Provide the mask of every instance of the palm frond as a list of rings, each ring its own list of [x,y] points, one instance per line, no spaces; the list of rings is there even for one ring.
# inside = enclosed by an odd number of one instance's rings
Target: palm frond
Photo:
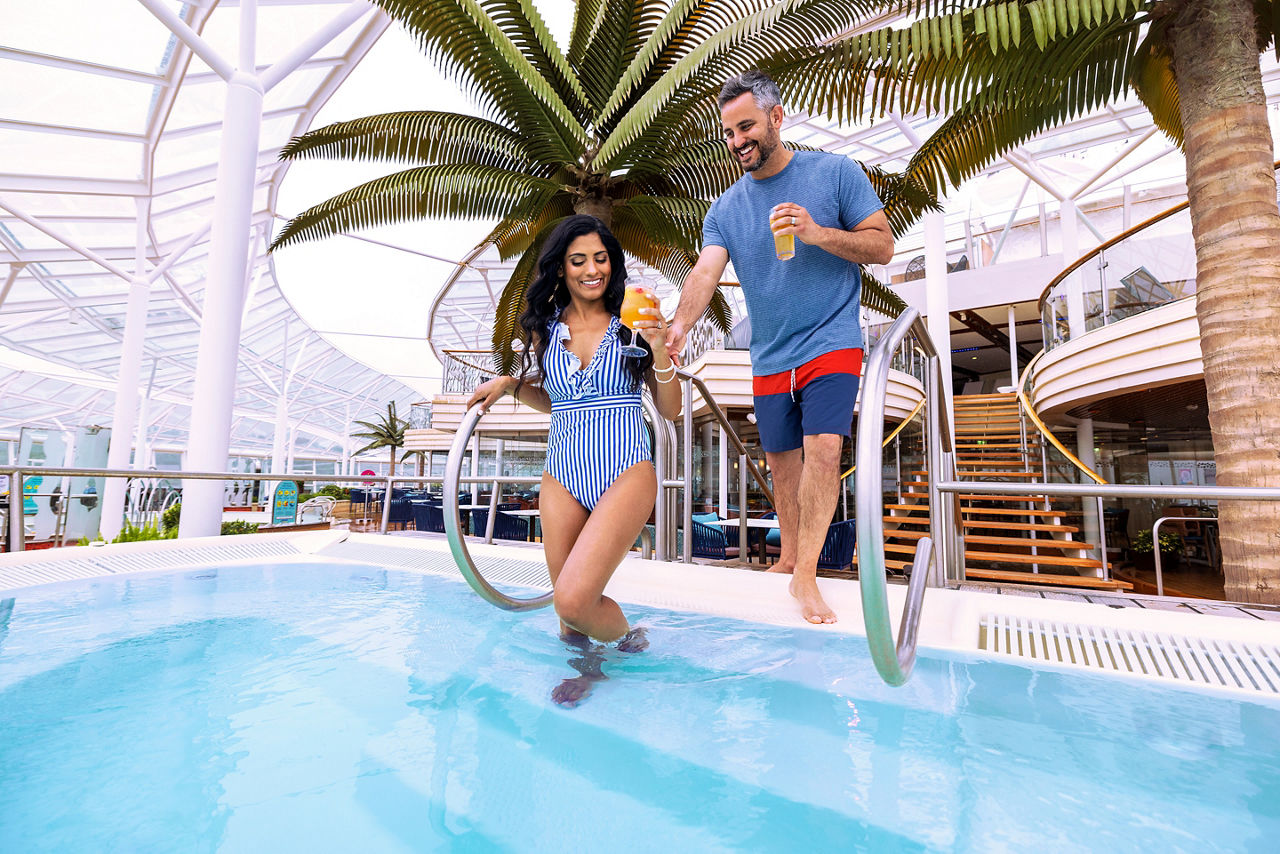
[[[579,5],[570,39],[569,62],[578,73],[596,111],[591,124],[598,129],[599,107],[604,104],[620,73],[639,46],[638,42],[652,27],[652,22],[663,0],[587,0]]]
[[[1184,130],[1181,113],[1180,96],[1173,68],[1172,55],[1160,32],[1155,27],[1148,33],[1135,54],[1132,84],[1137,94],[1152,116],[1154,123],[1182,149],[1184,141]]]
[[[907,305],[897,294],[878,280],[864,265],[860,269],[862,282],[860,300],[861,304],[888,317],[896,318],[906,309]]]
[[[547,27],[535,4],[527,0],[478,0],[498,27],[520,51],[539,74],[549,81],[557,92],[572,95],[567,100],[579,123],[585,125],[593,113],[589,98]]]
[[[574,213],[572,198],[568,193],[561,192],[554,195],[549,202],[535,206],[526,206],[519,211],[513,211],[478,245],[491,244],[496,247],[502,260],[506,261],[531,249],[537,236],[548,223],[559,220]]]
[[[440,111],[414,111],[380,114],[328,125],[294,138],[281,150],[281,159],[308,159],[389,160],[424,164],[472,162],[510,171],[529,171],[535,174],[547,173],[548,167],[539,163],[532,157],[522,136],[499,124],[477,117]]]
[[[872,0],[783,0],[769,4],[721,29],[698,45],[663,74],[626,113],[605,139],[596,157],[597,168],[606,168],[615,164],[620,154],[644,132],[668,107],[682,87],[695,77],[703,74],[713,61],[731,53],[740,71],[749,68],[778,51],[802,44],[813,44],[846,27],[848,23],[880,7]],[[626,97],[621,91],[611,97],[602,114],[606,119],[620,107]]]
[[[536,68],[475,0],[374,0],[416,37],[423,52],[485,110],[527,138],[534,157],[543,162],[574,162],[577,153],[586,145],[586,132],[550,81],[538,74]]]
[[[925,212],[943,210],[936,196],[906,173],[892,173],[875,166],[862,165],[877,195],[884,204],[884,211],[894,235],[904,234]]]
[[[703,220],[711,204],[704,200],[669,196],[637,195],[616,206],[614,212],[615,218],[622,209],[630,212],[645,229],[651,240],[657,244],[683,248],[695,256],[700,245]]]
[[[521,336],[518,321],[524,307],[526,292],[536,273],[537,259],[544,241],[561,219],[557,219],[545,223],[532,240],[529,248],[517,263],[499,299],[495,313],[492,340],[492,353],[495,366],[502,375],[513,376],[516,368],[516,356],[512,342]]]
[[[673,190],[692,198],[713,199],[719,196],[741,177],[742,171],[733,160],[724,142],[707,140],[684,145],[653,157],[637,161],[627,172],[627,178],[648,192],[671,195]]]
[[[330,236],[343,231],[402,221],[429,218],[491,218],[505,216],[512,208],[544,204],[560,191],[560,186],[543,178],[476,165],[448,164],[409,169],[365,183],[312,207],[290,220],[272,242],[271,251],[296,242]]]

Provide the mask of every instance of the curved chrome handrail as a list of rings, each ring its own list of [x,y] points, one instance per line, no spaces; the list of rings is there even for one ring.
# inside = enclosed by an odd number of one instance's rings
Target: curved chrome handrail
[[[462,534],[458,505],[461,466],[466,447],[483,412],[481,405],[477,404],[469,409],[461,421],[450,449],[445,468],[443,493],[444,523],[450,549],[461,573],[470,586],[487,602],[508,611],[527,611],[545,607],[553,602],[554,590],[529,598],[511,597],[490,585],[474,564]]]
[[[1023,409],[1043,436],[1067,459],[1081,472],[1098,484],[1106,484],[1108,481],[1078,458],[1054,435],[1035,410],[1026,389],[1036,365],[1048,351],[1042,349],[1024,368],[1017,385],[1017,397]]]
[[[930,536],[918,541],[896,645],[887,602],[887,584],[885,580],[881,440],[889,367],[895,350],[908,333],[914,331],[930,362],[926,392],[933,435],[929,443],[932,477],[936,482],[942,469],[942,455],[952,449],[945,416],[938,412],[939,371],[936,351],[917,310],[910,307],[899,316],[868,357],[864,373],[863,401],[855,447],[857,464],[855,502],[858,545],[858,572],[868,647],[877,670],[886,683],[899,687],[908,680],[914,665],[922,600],[931,564],[937,561]],[[946,525],[944,504],[940,499],[931,509],[931,520],[942,526]]]

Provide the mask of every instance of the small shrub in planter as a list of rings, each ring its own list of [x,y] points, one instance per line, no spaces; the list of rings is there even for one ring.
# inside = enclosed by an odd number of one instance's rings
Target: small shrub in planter
[[[1140,569],[1154,569],[1152,536],[1150,530],[1144,529],[1134,537],[1130,551],[1134,566]],[[1171,568],[1179,564],[1183,548],[1182,536],[1173,530],[1159,534],[1162,567]]]
[[[259,527],[260,523],[255,523],[242,520],[235,520],[233,521],[224,521],[221,525],[221,535],[228,535],[249,534],[256,533]]]

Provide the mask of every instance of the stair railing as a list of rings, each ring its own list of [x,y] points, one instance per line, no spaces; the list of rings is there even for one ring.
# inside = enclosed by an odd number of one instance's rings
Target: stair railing
[[[940,481],[955,481],[954,444],[950,422],[944,410],[943,381],[938,353],[917,310],[909,308],[901,314],[871,352],[864,371],[864,386],[855,454],[856,471],[855,512],[858,541],[858,570],[868,647],[879,675],[890,685],[902,685],[908,680],[914,665],[924,587],[931,583],[940,587],[944,576],[955,576],[963,562],[963,539],[959,525],[959,500],[957,494],[944,495],[937,489]],[[881,438],[889,369],[894,352],[909,333],[914,335],[927,360],[925,390],[928,439],[926,448],[930,503],[930,536],[918,541],[896,643],[889,613],[884,553],[884,527],[883,466]]]

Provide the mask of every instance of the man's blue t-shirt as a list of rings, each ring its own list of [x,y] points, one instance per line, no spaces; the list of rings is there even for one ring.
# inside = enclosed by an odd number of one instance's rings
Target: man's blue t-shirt
[[[703,244],[726,247],[746,298],[752,333],[750,348],[753,372],[757,376],[789,371],[818,356],[841,349],[862,347],[859,306],[861,281],[858,265],[797,239],[794,259],[778,261],[768,220],[771,209],[781,203],[794,203],[806,209],[818,225],[849,230],[883,207],[863,169],[849,158],[825,152],[796,151],[781,173],[759,180],[746,173],[715,202],[704,219]]]

